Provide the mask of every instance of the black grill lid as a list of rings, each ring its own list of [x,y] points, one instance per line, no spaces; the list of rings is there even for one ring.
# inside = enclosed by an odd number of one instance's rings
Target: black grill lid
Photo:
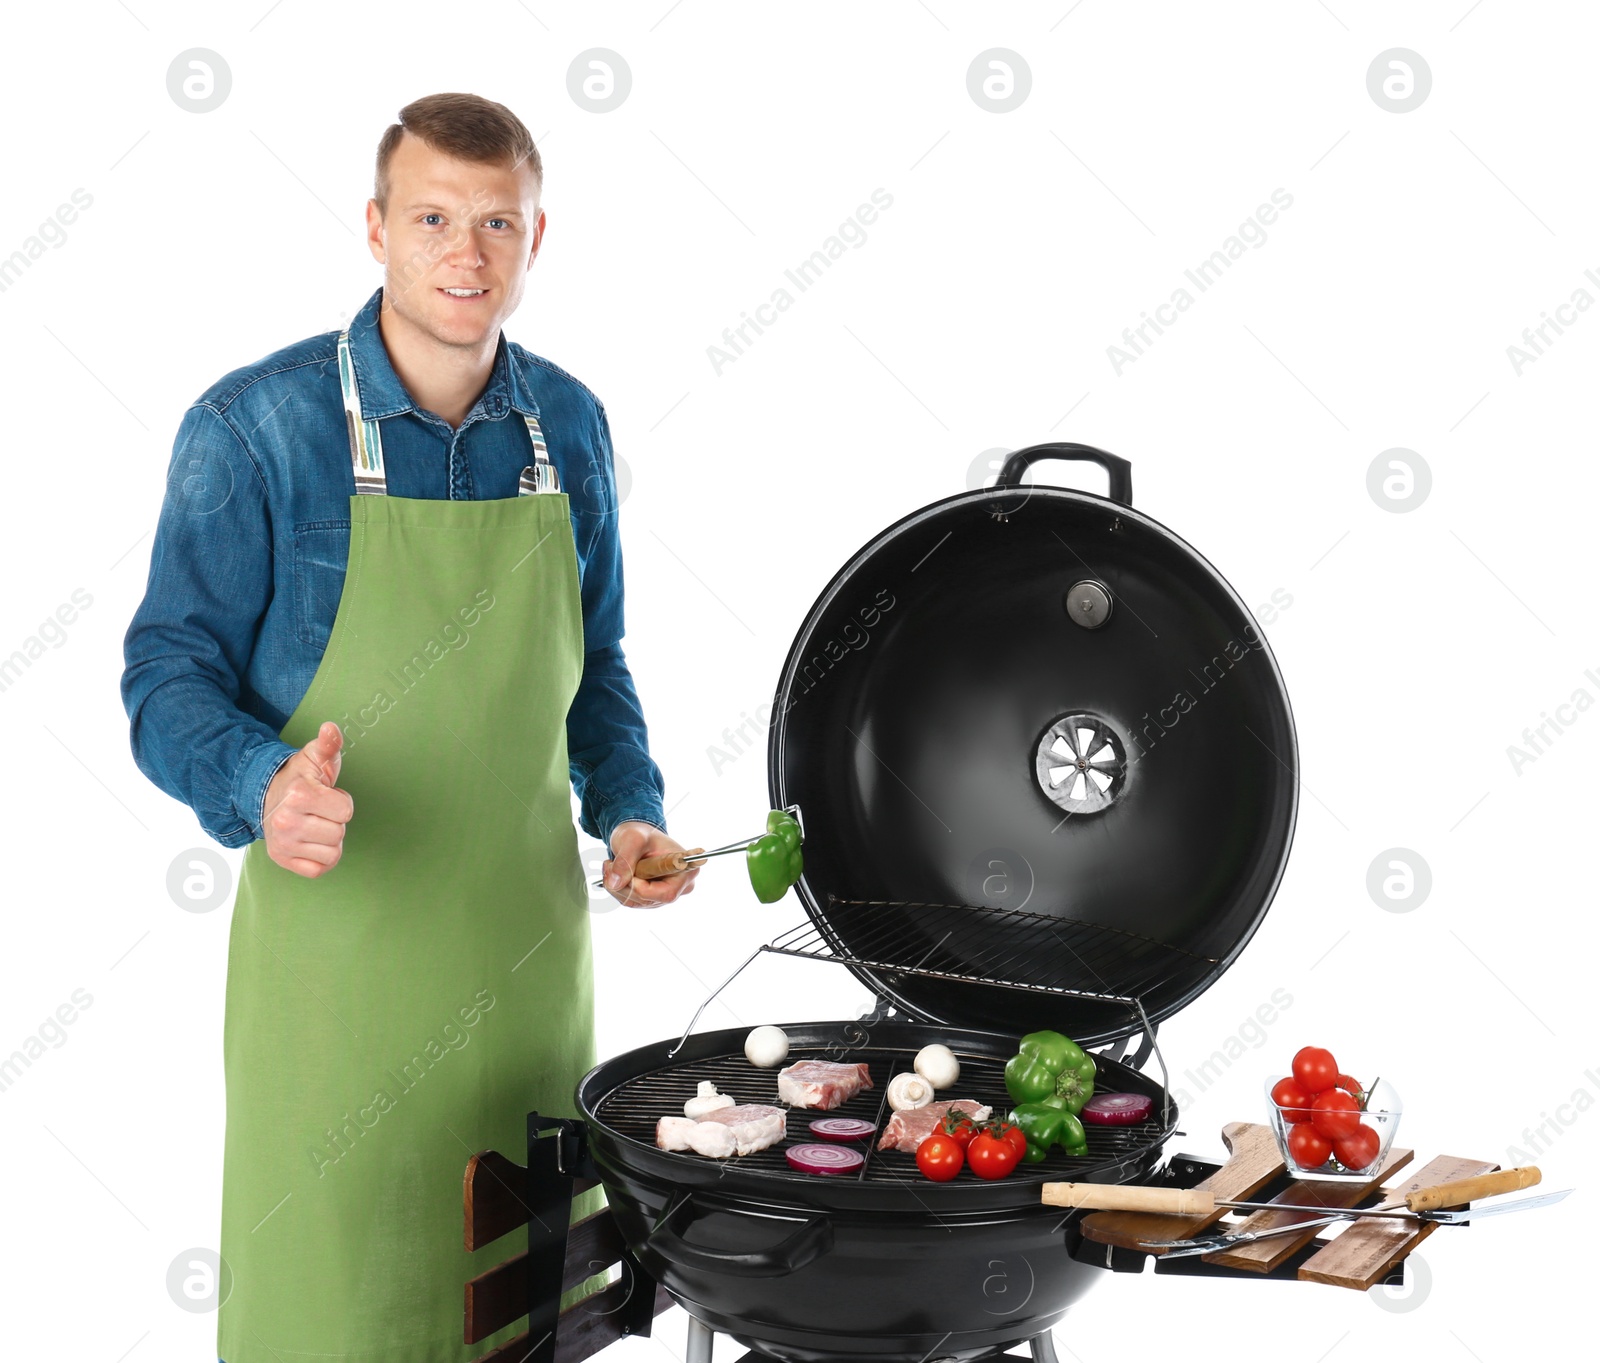
[[[769,794],[774,807],[799,803],[804,820],[806,873],[796,887],[810,920],[789,946],[846,962],[868,987],[922,1020],[1011,1034],[1049,1026],[1092,1044],[1129,1034],[1182,1008],[1215,981],[1247,943],[1269,906],[1287,859],[1297,808],[1297,750],[1290,706],[1275,660],[1244,603],[1209,563],[1168,529],[1132,508],[1129,464],[1090,446],[1048,443],[1012,453],[995,486],[933,502],[883,530],[839,571],[812,607],[791,648],[777,688],[769,746]],[[1111,497],[1021,482],[1026,468],[1040,458],[1090,460],[1108,471]]]

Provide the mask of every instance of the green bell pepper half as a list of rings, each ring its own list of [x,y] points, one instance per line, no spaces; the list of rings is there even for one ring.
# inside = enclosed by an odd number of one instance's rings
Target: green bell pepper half
[[[749,877],[758,900],[763,903],[773,903],[780,899],[802,874],[801,831],[794,817],[781,810],[772,810],[767,817],[767,833],[750,844],[746,852]]]
[[[1086,1155],[1088,1150],[1086,1134],[1083,1124],[1075,1114],[1048,1101],[1021,1103],[1010,1112],[1009,1120],[1020,1129],[1027,1141],[1027,1150],[1024,1155],[1025,1162],[1036,1163],[1044,1159],[1052,1147],[1060,1145],[1068,1155]]]
[[[1069,1038],[1053,1030],[1029,1033],[1020,1040],[1018,1053],[1005,1066],[1005,1085],[1010,1096],[1016,1104],[1048,1103],[1076,1115],[1094,1094],[1095,1067],[1093,1058]]]

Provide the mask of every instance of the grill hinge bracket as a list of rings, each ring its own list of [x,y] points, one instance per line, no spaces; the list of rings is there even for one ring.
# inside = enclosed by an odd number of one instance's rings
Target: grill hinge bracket
[[[874,995],[872,1007],[858,1018],[859,1022],[866,1025],[878,1024],[890,1020],[909,1020],[896,1014],[895,1006],[886,998],[880,995]]]

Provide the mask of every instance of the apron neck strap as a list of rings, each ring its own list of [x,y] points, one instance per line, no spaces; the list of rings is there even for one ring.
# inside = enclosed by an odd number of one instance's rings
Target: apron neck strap
[[[347,329],[338,336],[338,364],[356,491],[363,494],[386,494],[386,479],[379,428],[376,420],[364,420],[349,341],[349,333]]]
[[[364,418],[349,341],[347,328],[338,336],[338,365],[356,493],[384,495],[388,492],[379,421]],[[524,414],[533,452],[533,463],[523,469],[519,479],[518,496],[560,492],[559,475],[549,456],[537,416]]]

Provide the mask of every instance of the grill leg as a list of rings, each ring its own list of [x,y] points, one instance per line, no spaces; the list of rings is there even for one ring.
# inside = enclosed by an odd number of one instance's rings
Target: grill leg
[[[712,1363],[715,1331],[695,1316],[691,1315],[689,1320],[685,1363]],[[1046,1363],[1055,1363],[1053,1359]]]
[[[1054,1349],[1051,1332],[1047,1330],[1031,1338],[1029,1342],[1033,1363],[1058,1363],[1057,1356]]]

